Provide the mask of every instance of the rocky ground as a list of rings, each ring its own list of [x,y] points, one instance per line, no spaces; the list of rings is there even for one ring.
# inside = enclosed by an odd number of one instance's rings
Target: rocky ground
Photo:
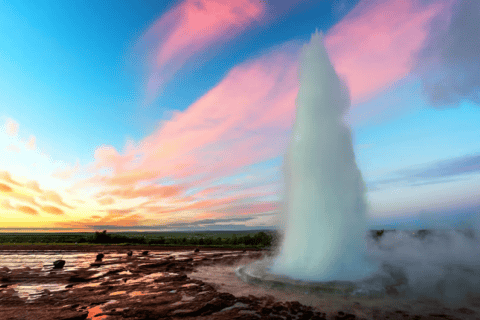
[[[290,301],[274,292],[265,295],[252,295],[245,291],[241,295],[227,292],[214,283],[215,274],[211,275],[212,281],[204,281],[192,276],[199,268],[214,266],[232,273],[233,267],[237,263],[261,258],[265,252],[252,250],[201,249],[200,252],[194,252],[193,248],[113,247],[88,247],[82,248],[76,246],[76,250],[87,252],[103,252],[105,256],[102,261],[92,261],[90,266],[72,270],[51,268],[47,271],[28,268],[12,269],[0,266],[0,320],[17,319],[51,320],[56,319],[255,319],[480,319],[477,312],[468,308],[451,309],[439,308],[435,311],[430,310],[420,314],[413,313],[409,310],[374,306],[355,302],[347,309],[326,312],[319,307],[303,304],[298,301]],[[52,291],[45,289],[41,292],[27,298],[20,296],[15,288],[24,283],[42,284],[55,283],[62,285],[62,290]],[[47,248],[25,247],[21,250],[47,250]],[[162,250],[163,255],[155,255],[156,250]],[[127,252],[134,249],[132,256],[128,257]],[[112,254],[116,254],[115,259],[107,259]],[[0,248],[0,250],[11,250],[11,248]],[[217,278],[223,277],[219,271]],[[252,288],[252,293],[259,292]],[[66,250],[73,250],[70,246]],[[145,249],[148,253],[142,254]]]

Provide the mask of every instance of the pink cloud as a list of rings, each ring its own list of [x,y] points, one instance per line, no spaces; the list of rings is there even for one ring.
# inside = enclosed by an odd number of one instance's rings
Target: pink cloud
[[[367,1],[363,0],[343,19],[328,32],[325,39],[325,44],[337,72],[345,77],[354,103],[367,100],[376,93],[404,77],[410,72],[413,65],[413,58],[423,44],[428,34],[431,20],[448,6],[445,2],[433,2],[428,5],[421,5],[418,0]]]
[[[137,45],[144,51],[147,46],[150,64],[146,95],[147,103],[152,102],[161,87],[194,55],[212,45],[222,43],[233,38],[250,26],[253,22],[261,20],[265,13],[265,3],[260,1],[246,0],[229,1],[225,0],[185,0],[176,6],[156,21],[154,25],[150,27]],[[153,42],[154,48],[148,48]]]
[[[178,179],[197,175],[209,179],[235,173],[237,169],[280,155],[286,147],[288,133],[294,120],[296,95],[298,91],[297,68],[298,50],[291,50],[295,46],[290,43],[255,60],[244,63],[232,69],[222,81],[184,111],[175,113],[171,120],[164,122],[163,126],[139,143],[137,147],[130,143],[122,156],[113,147],[103,146],[96,150],[93,172],[104,166],[113,170],[113,176],[97,178],[110,185],[127,185],[168,176]],[[338,73],[343,73],[352,89],[353,100],[358,100],[403,76],[409,71],[411,54],[419,48],[426,34],[423,30],[440,7],[431,5],[415,11],[412,0],[400,2],[393,1],[375,6],[363,2],[327,34],[325,41]],[[387,19],[384,14],[395,10],[395,18]],[[141,161],[135,160],[135,165],[130,164],[141,154]]]
[[[288,133],[293,123],[295,114],[295,99],[298,91],[297,68],[298,47],[289,43],[289,51],[283,46],[255,60],[244,63],[232,69],[219,84],[196,101],[185,111],[176,113],[152,134],[138,143],[128,142],[122,154],[110,146],[101,146],[95,152],[95,161],[90,167],[90,171],[96,173],[94,177],[77,184],[74,188],[83,187],[94,184],[117,188],[106,192],[101,195],[127,198],[141,196],[152,198],[171,195],[180,196],[181,191],[207,183],[213,179],[237,173],[244,167],[281,155],[288,141]],[[416,1],[369,2],[363,1],[325,36],[325,43],[337,72],[343,75],[351,88],[353,102],[363,100],[409,73],[412,64],[412,56],[421,46],[427,34],[429,21],[442,10],[441,4],[437,3],[422,7],[415,7]],[[144,207],[149,214],[172,214],[186,210],[207,209],[212,213],[218,206],[224,210],[236,200],[224,195],[222,199],[205,199],[191,203],[194,197],[183,198],[175,207],[150,206]],[[171,180],[185,179],[194,181],[178,189],[162,186],[137,187],[140,182],[150,182],[167,177]],[[243,211],[245,213],[276,209],[276,204],[260,204]],[[158,56],[159,61],[166,61],[174,56],[166,54],[177,47],[172,45]],[[181,27],[173,23],[168,35],[173,34]],[[111,175],[98,174],[103,169],[111,169]],[[214,190],[209,190],[200,195],[208,197]],[[181,40],[176,46],[183,46]],[[198,44],[195,50],[203,48]]]
[[[131,185],[139,182],[170,176],[174,178],[186,178],[192,175],[222,176],[240,168],[278,155],[287,142],[287,132],[293,123],[294,109],[294,102],[298,88],[296,54],[286,54],[278,50],[261,58],[236,67],[214,88],[189,107],[186,111],[177,113],[158,130],[135,146],[130,142],[121,156],[112,146],[102,146],[95,151],[95,163],[89,168],[93,173],[103,168],[112,169],[114,175],[92,178],[91,183],[106,183],[110,185]]]

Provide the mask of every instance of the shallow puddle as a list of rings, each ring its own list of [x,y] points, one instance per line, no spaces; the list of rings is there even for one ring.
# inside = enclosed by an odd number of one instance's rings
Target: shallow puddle
[[[23,299],[27,299],[28,302],[50,292],[52,292],[64,290],[66,285],[50,284],[42,284],[29,283],[25,284],[15,284],[8,287],[14,289],[18,296]]]
[[[193,262],[207,258],[218,258],[225,254],[229,257],[235,257],[239,255],[230,251],[213,252],[201,251],[195,254],[191,250],[178,252],[164,251],[149,251],[147,256],[142,255],[142,250],[134,251],[132,257],[127,257],[126,253],[110,252],[108,250],[95,252],[81,252],[56,250],[46,251],[21,251],[5,250],[0,252],[0,272],[15,280],[7,284],[7,288],[14,290],[19,297],[28,301],[34,300],[46,293],[45,289],[51,292],[65,290],[68,283],[59,283],[61,278],[65,279],[66,274],[81,270],[95,270],[96,274],[90,275],[88,279],[99,278],[99,282],[79,283],[74,283],[74,288],[97,287],[110,277],[103,277],[111,270],[125,269],[117,274],[128,276],[134,274],[126,269],[139,260],[151,263],[163,261],[168,258],[180,261],[193,258]],[[176,276],[178,273],[158,272],[133,279],[126,279],[126,284],[151,283],[161,278]],[[34,279],[38,276],[43,277],[42,281],[48,281],[48,283],[22,283],[27,279]],[[60,259],[65,260],[65,266],[60,269],[53,268],[53,262]],[[95,261],[99,252],[104,252],[104,258],[100,261]],[[92,263],[100,263],[100,265],[91,266]],[[159,288],[160,283],[156,283],[155,288]],[[139,291],[135,291],[135,295],[140,295]],[[116,279],[120,282],[124,279]]]

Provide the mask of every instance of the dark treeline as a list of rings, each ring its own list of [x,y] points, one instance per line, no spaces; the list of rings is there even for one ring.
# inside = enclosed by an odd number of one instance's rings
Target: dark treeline
[[[234,246],[249,247],[271,247],[274,236],[271,232],[259,232],[253,235],[247,234],[243,236],[238,236],[235,234],[231,234],[225,237],[208,235],[194,234],[181,236],[167,236],[150,234],[144,235],[142,233],[134,234],[110,234],[105,230],[101,232],[97,231],[90,234],[37,234],[33,235],[23,234],[18,234],[0,235],[0,243],[43,243],[47,244],[64,243],[68,243],[111,244],[136,245],[172,245],[187,246],[191,245],[198,246],[222,246],[230,247]]]
[[[254,247],[258,248],[273,247],[281,243],[281,235],[278,231],[242,232],[226,231],[198,232],[194,233],[184,232],[169,232],[165,233],[143,232],[119,233],[109,233],[105,230],[101,232],[97,231],[92,233],[48,233],[38,234],[18,233],[0,234],[0,244],[99,244],[136,245],[154,245],[177,246],[206,246],[231,247]],[[370,230],[370,236],[378,243],[385,234],[398,231],[394,229],[390,230]],[[423,229],[411,231],[413,237],[423,240],[431,234],[433,230]],[[473,237],[473,232],[462,231],[468,237]]]

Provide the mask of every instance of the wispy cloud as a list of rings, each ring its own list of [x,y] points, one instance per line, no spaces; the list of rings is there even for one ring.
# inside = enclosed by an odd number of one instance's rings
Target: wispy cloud
[[[64,202],[62,198],[57,192],[53,191],[46,191],[39,197],[44,201],[45,201],[57,204],[58,205],[71,209],[75,208],[65,203]]]
[[[370,191],[376,190],[380,188],[384,188],[388,186],[394,186],[404,184],[415,186],[435,184],[462,179],[468,178],[468,175],[480,173],[480,154],[474,154],[443,160],[428,164],[395,171],[389,174],[390,177],[370,182],[368,185]]]
[[[2,180],[11,184],[16,185],[20,185],[17,181],[13,180],[9,172],[7,171],[0,171],[0,180]]]
[[[291,125],[294,112],[294,102],[297,90],[297,83],[295,58],[278,51],[274,51],[258,59],[233,68],[220,83],[183,112],[179,112],[151,135],[147,137],[135,146],[130,141],[125,148],[124,154],[119,154],[112,146],[101,146],[95,152],[95,162],[88,169],[98,175],[82,183],[97,185],[120,186],[130,193],[157,194],[174,189],[170,188],[157,189],[153,187],[133,188],[139,182],[146,182],[167,177],[178,179],[206,175],[208,179],[225,176],[241,168],[276,156],[285,148],[287,140],[287,132]],[[105,169],[112,170],[112,174],[107,176],[98,174]]]
[[[7,185],[3,184],[0,183],[0,191],[3,192],[12,192],[13,190],[12,188]]]
[[[11,204],[9,200],[8,199],[4,199],[3,201],[2,199],[1,206],[4,209],[12,210],[15,209]]]
[[[137,229],[137,225],[141,225],[140,221],[144,220],[143,216],[139,214],[123,214],[117,210],[113,212],[109,212],[106,216],[93,215],[88,218],[81,219],[75,220],[70,220],[55,222],[53,224],[54,228],[65,228],[82,230],[103,229],[120,229],[123,227],[131,229]],[[104,227],[106,226],[113,226],[111,227]]]
[[[185,0],[174,7],[168,12],[157,20],[147,31],[137,45],[138,49],[146,53],[148,64],[148,76],[146,92],[146,103],[151,103],[165,83],[191,58],[200,52],[213,45],[217,45],[233,38],[255,22],[261,20],[265,12],[265,2],[248,0],[231,1],[219,0],[208,1],[204,0]]]
[[[418,0],[405,0],[377,1],[363,0],[327,33],[325,40],[327,49],[337,73],[345,77],[354,103],[361,102],[370,98],[381,90],[389,86],[409,73],[414,63],[413,57],[420,49],[428,35],[430,23],[435,16],[445,7],[445,3],[435,2],[421,7]]]
[[[39,193],[43,193],[44,192],[40,187],[39,183],[36,181],[30,181],[24,184],[25,187],[30,189],[31,190],[35,191]]]
[[[64,211],[56,207],[52,206],[46,206],[42,207],[42,210],[48,213],[56,215],[64,215],[65,213]]]
[[[114,204],[115,202],[115,200],[111,197],[104,197],[106,198],[98,199],[97,202],[101,205],[107,205]]]
[[[28,206],[20,206],[16,208],[16,209],[21,212],[29,215],[33,215],[35,216],[39,214],[38,211]]]
[[[77,173],[80,168],[80,164],[78,159],[77,158],[76,164],[72,167],[68,165],[67,166],[67,167],[63,169],[59,169],[53,173],[52,172],[52,177],[54,177],[63,180],[67,180],[71,178]]]
[[[111,196],[115,196],[126,199],[131,199],[141,197],[149,197],[153,199],[158,198],[162,199],[178,195],[182,192],[183,188],[180,186],[158,186],[152,185],[138,188],[128,187],[118,188],[114,190],[97,194],[98,197],[102,197],[106,194]]]

